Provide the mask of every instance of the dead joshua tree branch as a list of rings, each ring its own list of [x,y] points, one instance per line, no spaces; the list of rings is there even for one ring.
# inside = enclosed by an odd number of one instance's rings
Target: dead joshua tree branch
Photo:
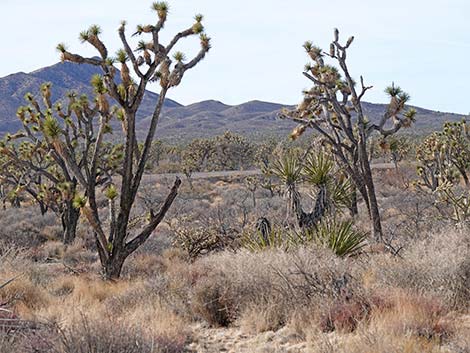
[[[196,15],[194,24],[174,36],[166,47],[160,41],[160,33],[167,19],[168,5],[164,2],[156,2],[151,6],[157,15],[156,24],[138,26],[135,35],[151,35],[151,42],[141,42],[137,49],[143,52],[143,60],[135,56],[126,34],[126,23],[122,22],[118,30],[123,47],[117,54],[117,59],[108,58],[108,53],[99,37],[99,30],[94,26],[84,33],[81,39],[96,47],[101,58],[87,58],[68,52],[64,45],[59,45],[58,49],[62,54],[62,60],[80,64],[85,63],[100,67],[103,73],[102,81],[107,95],[111,96],[119,106],[117,114],[122,123],[125,139],[122,164],[121,163],[122,181],[116,202],[114,226],[105,233],[104,222],[100,218],[96,201],[96,166],[92,163],[88,173],[81,176],[76,167],[73,172],[87,195],[82,204],[82,210],[95,231],[98,248],[105,278],[119,278],[125,259],[147,240],[165,216],[177,194],[181,181],[177,179],[158,214],[152,214],[147,225],[136,235],[129,234],[129,225],[131,213],[148,159],[155,133],[168,90],[180,84],[185,73],[197,65],[205,56],[210,48],[210,39],[204,32],[201,15]],[[152,81],[159,81],[161,88],[159,98],[150,121],[150,125],[141,150],[137,150],[137,142],[135,120],[137,111],[142,102],[146,87]],[[200,49],[193,59],[186,62],[185,55],[180,52],[173,53],[173,49],[180,40],[199,34],[200,42]],[[102,140],[99,137],[94,145],[95,154],[99,154]],[[120,81],[117,77],[117,71],[113,64],[117,61],[120,65]],[[138,79],[135,83],[131,76],[131,69]],[[127,64],[130,60],[131,68]]]

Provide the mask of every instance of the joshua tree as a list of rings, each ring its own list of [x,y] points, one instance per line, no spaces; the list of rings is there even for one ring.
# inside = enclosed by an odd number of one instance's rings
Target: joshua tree
[[[470,135],[469,126],[465,121],[451,123],[449,122],[445,123],[442,131],[436,132],[427,137],[417,148],[416,157],[419,164],[417,170],[418,174],[420,178],[417,184],[421,189],[428,189],[438,196],[437,201],[438,204],[448,204],[452,209],[452,215],[448,215],[442,214],[447,218],[459,222],[466,220],[470,217],[470,197],[469,190],[470,184],[468,175],[470,167]],[[462,180],[464,181],[465,187],[460,186]]]
[[[361,101],[367,91],[373,87],[364,85],[364,81],[361,76],[359,89],[350,73],[346,62],[348,50],[355,37],[350,37],[344,45],[339,42],[339,31],[335,29],[333,38],[328,53],[308,42],[304,43],[304,48],[313,62],[306,65],[304,75],[314,84],[310,90],[304,92],[304,99],[294,111],[284,111],[283,116],[298,122],[299,126],[293,131],[291,137],[295,139],[299,136],[308,128],[314,129],[324,139],[324,143],[329,145],[336,158],[351,179],[363,198],[368,209],[371,220],[373,233],[377,241],[382,239],[383,235],[378,204],[368,156],[367,142],[375,131],[385,137],[393,135],[403,127],[409,127],[414,120],[416,111],[412,109],[405,111],[405,105],[410,97],[398,87],[393,85],[385,90],[390,97],[390,102],[387,109],[377,123],[370,122],[365,115]],[[340,70],[324,61],[327,56],[339,64]]]
[[[215,149],[214,142],[212,139],[206,139],[200,138],[198,139],[194,139],[182,152],[182,161],[183,171],[190,183],[191,183],[191,176],[193,172],[203,171],[208,169],[209,163],[211,159]]]
[[[215,137],[213,140],[214,152],[212,156],[212,160],[213,168],[217,170],[230,170],[243,169],[251,163],[253,159],[253,150],[252,146],[244,137],[227,131],[223,134]]]
[[[142,52],[144,56],[136,56],[126,34],[126,23],[122,22],[118,30],[123,49],[119,50],[114,58],[108,57],[108,50],[100,38],[101,29],[97,26],[92,26],[80,35],[82,41],[90,44],[97,49],[99,56],[90,58],[68,52],[64,44],[57,45],[63,60],[81,64],[89,64],[100,68],[104,74],[97,83],[103,92],[101,104],[106,105],[108,95],[118,104],[117,115],[122,124],[124,139],[123,160],[121,166],[122,180],[119,190],[111,183],[105,192],[110,202],[110,221],[107,225],[100,217],[96,197],[98,166],[92,161],[86,174],[76,168],[71,168],[74,176],[83,190],[83,198],[77,201],[93,229],[105,278],[119,278],[124,261],[150,237],[165,216],[177,195],[181,181],[177,178],[159,211],[150,210],[148,223],[135,234],[130,234],[130,218],[148,158],[168,89],[179,85],[185,73],[194,67],[203,59],[210,48],[210,38],[203,32],[202,15],[197,15],[193,24],[173,37],[167,45],[162,44],[160,35],[168,16],[168,4],[164,2],[154,2],[152,8],[157,14],[155,24],[137,26],[136,36],[147,34],[151,41],[139,43],[136,51]],[[158,81],[161,87],[159,98],[155,105],[150,124],[143,146],[139,150],[136,132],[136,114],[144,96],[147,85],[152,82]],[[182,39],[199,34],[201,49],[192,60],[187,61],[183,53],[174,51],[175,47]],[[102,134],[107,127],[106,119],[100,119],[98,131],[95,136],[92,150],[99,155],[103,142]],[[67,164],[73,167],[74,161],[67,157]],[[63,154],[70,156],[69,150],[65,149]],[[119,64],[120,72],[114,67],[115,63]],[[137,79],[136,83],[131,76],[131,72]],[[102,106],[103,111],[108,107]]]
[[[75,240],[76,230],[81,211],[76,202],[79,179],[84,180],[86,175],[96,174],[95,184],[99,185],[110,180],[112,174],[116,171],[122,148],[118,145],[102,144],[103,136],[111,131],[109,121],[113,113],[105,96],[104,88],[100,77],[93,77],[93,83],[96,95],[95,104],[91,105],[87,96],[78,97],[73,92],[68,95],[65,109],[60,102],[53,106],[51,100],[51,83],[44,83],[41,88],[43,107],[30,92],[26,96],[28,105],[19,108],[17,114],[24,128],[14,135],[7,135],[6,142],[2,142],[2,151],[6,159],[2,169],[4,176],[8,171],[7,180],[11,183],[16,181],[16,188],[29,194],[39,205],[43,213],[50,209],[61,217],[64,232],[63,240],[66,245]],[[98,134],[94,132],[97,119],[101,120],[100,130]],[[99,140],[100,149],[95,148]],[[19,138],[19,145],[13,142]]]

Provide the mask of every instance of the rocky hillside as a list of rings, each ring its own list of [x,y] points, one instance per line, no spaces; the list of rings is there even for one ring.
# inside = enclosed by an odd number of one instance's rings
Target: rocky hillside
[[[228,130],[246,135],[256,136],[268,134],[286,134],[294,125],[290,122],[278,119],[279,112],[284,105],[259,101],[251,101],[239,105],[231,106],[215,100],[208,100],[184,106],[167,98],[159,128],[158,135],[167,138],[190,138],[208,136],[218,134]],[[59,63],[28,73],[18,73],[0,78],[0,134],[15,131],[19,126],[15,114],[18,107],[24,104],[24,95],[28,92],[37,93],[41,84],[50,81],[53,85],[53,99],[57,100],[70,90],[74,90],[82,93],[91,94],[89,83],[91,78],[94,74],[99,73],[99,69],[88,65],[79,65],[67,63]],[[417,123],[409,132],[418,134],[425,133],[438,129],[445,120],[460,120],[463,116],[455,114],[438,112],[417,107],[418,112]],[[143,133],[148,125],[155,101],[159,98],[157,94],[148,91],[138,114],[137,128]],[[366,113],[372,121],[379,119],[386,107],[380,104],[364,103]]]
[[[13,131],[20,127],[16,117],[16,112],[19,106],[25,105],[24,95],[29,92],[37,95],[41,85],[45,82],[51,82],[53,86],[52,91],[52,99],[55,101],[64,96],[68,92],[73,90],[81,94],[93,95],[90,86],[90,81],[93,75],[100,73],[100,69],[90,65],[78,65],[70,63],[59,63],[28,73],[21,72],[9,75],[0,79],[0,132]],[[147,91],[141,108],[138,113],[140,119],[152,114],[153,102],[158,99],[158,95],[152,92]],[[164,108],[169,109],[181,106],[180,104],[168,99],[167,100]]]

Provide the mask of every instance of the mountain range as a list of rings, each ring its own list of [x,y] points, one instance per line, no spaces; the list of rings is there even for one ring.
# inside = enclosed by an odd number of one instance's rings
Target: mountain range
[[[184,106],[177,102],[170,99],[166,99],[162,115],[157,132],[157,137],[167,139],[186,139],[211,136],[222,133],[227,130],[249,136],[263,136],[267,134],[286,135],[295,125],[289,121],[278,119],[279,111],[286,106],[281,104],[254,100],[238,105],[228,105],[216,100],[208,100]],[[21,126],[16,116],[17,107],[25,104],[24,95],[29,92],[37,95],[41,84],[45,82],[52,82],[52,101],[57,100],[71,90],[91,96],[92,92],[89,83],[94,74],[100,73],[100,69],[86,64],[80,65],[69,63],[58,63],[29,73],[20,72],[0,78],[0,135],[9,132],[14,132]],[[416,134],[428,133],[440,128],[445,121],[454,121],[461,120],[464,116],[457,114],[439,112],[417,107],[417,122],[408,132]],[[147,91],[137,115],[137,129],[143,133],[148,126],[155,102],[159,98],[156,93]],[[364,111],[371,121],[377,121],[386,109],[384,104],[364,103]]]

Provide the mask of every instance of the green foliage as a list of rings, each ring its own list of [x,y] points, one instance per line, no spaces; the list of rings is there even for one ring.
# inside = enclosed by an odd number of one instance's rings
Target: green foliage
[[[174,53],[173,57],[176,61],[180,62],[184,62],[186,59],[186,57],[184,53],[180,51],[178,51]]]
[[[123,49],[119,49],[116,53],[116,60],[121,63],[123,64],[127,62],[125,61],[128,61],[128,57],[126,51]]]
[[[92,76],[91,83],[95,93],[98,94],[105,94],[107,91],[102,75],[96,74]]]
[[[294,237],[290,236],[289,231],[284,231],[280,228],[274,228],[267,234],[266,238],[259,230],[253,233],[245,233],[242,237],[241,243],[242,247],[254,252],[258,251],[262,251],[268,249],[282,249],[286,250],[290,248],[293,244],[292,240]]]
[[[200,22],[196,22],[193,26],[192,28],[193,32],[193,33],[198,34],[202,33],[204,31],[204,27]]]
[[[110,184],[105,190],[105,195],[108,199],[112,200],[116,198],[118,195],[117,189],[116,188],[114,184]]]
[[[270,174],[277,177],[281,182],[283,184],[287,186],[292,186],[302,181],[303,166],[299,158],[298,154],[290,150],[282,155],[278,159],[273,162],[272,166],[269,171]]]
[[[334,219],[327,218],[318,225],[317,229],[311,229],[305,232],[299,233],[292,230],[288,230],[278,227],[274,227],[268,235],[264,236],[261,232],[247,233],[243,235],[241,243],[243,247],[251,251],[262,251],[268,249],[278,249],[289,250],[297,247],[315,243],[330,249],[339,257],[355,256],[358,255],[366,244],[367,234],[354,230],[352,221],[338,221]]]
[[[67,51],[67,48],[65,44],[63,43],[59,43],[56,48],[59,52],[63,53]]]
[[[326,186],[329,200],[335,207],[339,209],[349,207],[353,190],[353,186],[349,179],[341,172],[330,155],[321,148],[307,154],[307,156],[301,156],[293,150],[289,150],[281,154],[272,164],[270,168],[266,171],[266,175],[272,177],[276,177],[278,181],[284,188],[284,192],[291,199],[298,185],[305,183],[316,189],[322,186]]]
[[[160,2],[154,2],[151,7],[152,10],[156,11],[160,19],[162,20],[166,19],[169,9],[169,6],[167,2],[163,1],[158,1]]]
[[[253,162],[254,150],[253,145],[247,141],[244,137],[229,132],[207,139],[202,138],[193,140],[189,145],[184,148],[182,155],[182,162],[185,173],[189,174],[193,172],[204,171],[231,170],[243,169],[252,166]]]
[[[418,146],[416,155],[418,163],[417,171],[419,179],[415,184],[423,190],[431,190],[436,196],[436,204],[447,206],[453,210],[450,214],[446,213],[442,208],[438,208],[442,216],[453,221],[458,222],[466,221],[470,215],[470,196],[468,190],[462,190],[460,185],[462,178],[467,188],[470,186],[470,182],[468,174],[470,167],[470,136],[468,124],[464,121],[459,122],[448,122],[444,124],[442,131],[436,132],[430,135]]]
[[[82,208],[86,205],[87,199],[84,195],[76,194],[74,196],[72,204],[74,208],[78,209]]]
[[[47,115],[43,123],[43,128],[44,134],[48,137],[52,139],[58,139],[61,133],[61,129],[59,124],[57,120],[51,115]]]
[[[310,153],[307,158],[303,166],[302,173],[306,182],[313,185],[318,185],[327,184],[331,179],[331,173],[333,169],[334,165],[334,161],[326,155],[323,151],[319,151],[319,153]]]
[[[308,240],[316,240],[333,251],[339,257],[352,256],[358,255],[366,243],[365,241],[367,237],[365,233],[359,232],[353,229],[353,223],[350,221],[343,222],[335,220],[323,220],[316,230],[311,230],[306,236]]]

